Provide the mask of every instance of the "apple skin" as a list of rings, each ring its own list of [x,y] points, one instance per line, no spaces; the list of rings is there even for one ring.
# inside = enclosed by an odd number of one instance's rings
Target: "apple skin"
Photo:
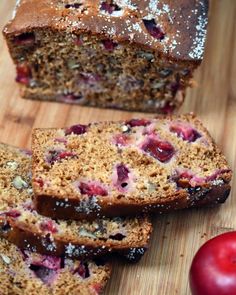
[[[190,283],[190,288],[193,295],[236,295],[236,231],[232,231],[219,235],[208,241],[199,249],[194,258],[191,265],[189,277]]]

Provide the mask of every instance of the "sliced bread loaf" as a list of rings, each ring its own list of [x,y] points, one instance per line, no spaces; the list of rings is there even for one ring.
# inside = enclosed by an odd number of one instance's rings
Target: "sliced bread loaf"
[[[193,72],[202,61],[207,30],[208,14],[208,0],[183,0],[179,1],[161,0],[85,0],[81,1],[71,0],[24,0],[19,1],[14,13],[14,17],[3,30],[11,55],[16,66],[16,81],[20,83],[23,97],[32,99],[49,100],[74,104],[125,109],[126,110],[168,113],[179,107],[183,102],[186,88],[192,85],[192,78]]]
[[[125,122],[110,122],[94,123],[87,125],[76,125],[66,129],[34,129],[32,146],[33,154],[33,185],[36,209],[40,214],[64,219],[69,218],[74,219],[133,215],[143,212],[163,212],[175,209],[221,203],[225,201],[230,191],[231,172],[224,157],[202,123],[192,114],[162,117],[154,119],[135,119]]]
[[[0,146],[0,236],[4,237],[21,248],[44,254],[61,256],[62,255],[73,258],[86,258],[116,252],[126,256],[130,260],[136,260],[143,255],[147,246],[152,228],[152,225],[147,217],[101,219],[97,219],[93,221],[73,221],[53,220],[40,215],[35,211],[31,199],[32,195],[31,180],[31,156],[25,151],[2,144]]]
[[[109,264],[102,264],[92,261],[71,261],[73,260],[52,256],[46,256],[21,250],[14,245],[3,239],[0,239],[0,275],[1,287],[0,294],[5,295],[36,295],[40,294],[45,295],[62,295],[66,294],[75,295],[96,295],[101,293],[111,273],[111,268]]]

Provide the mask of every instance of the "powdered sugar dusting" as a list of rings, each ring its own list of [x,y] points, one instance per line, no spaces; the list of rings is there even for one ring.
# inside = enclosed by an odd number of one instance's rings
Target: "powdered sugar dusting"
[[[171,23],[173,23],[173,20],[171,16],[171,11],[169,5],[165,4],[163,4],[163,10],[166,14],[167,13],[168,16]]]
[[[57,248],[55,243],[54,242],[53,237],[49,235],[47,235],[41,239],[42,246],[48,251],[51,252],[55,252]]]
[[[120,17],[124,14],[124,10],[123,9],[121,10],[112,12],[111,15],[115,17]]]
[[[65,22],[65,27],[69,24],[68,30],[73,31],[79,28],[104,33],[113,38],[122,37],[122,39],[137,43],[140,42],[155,49],[161,49],[164,53],[188,59],[201,59],[203,55],[206,35],[207,17],[207,11],[206,0],[198,0],[191,4],[185,3],[182,5],[164,0],[148,0],[141,3],[130,0],[114,0],[111,9],[100,9],[105,0],[101,0],[96,3],[97,15],[93,13],[94,6],[84,6],[86,13],[91,15],[90,22],[83,21],[83,17],[76,18],[71,16],[76,16],[76,11],[69,15],[63,17],[61,22]],[[163,33],[163,37],[158,39],[158,29]],[[149,28],[145,25],[144,21],[149,21]],[[133,15],[133,11],[139,12]],[[108,0],[107,6],[111,5]]]
[[[14,19],[16,15],[17,10],[20,4],[20,1],[22,0],[16,0],[16,4],[12,14],[12,19]]]
[[[204,11],[198,18],[198,22],[196,28],[196,33],[195,37],[193,41],[193,45],[189,54],[189,56],[193,59],[200,59],[203,57],[205,41],[206,37],[207,29],[207,19],[206,14]],[[201,1],[200,4],[200,5],[204,7],[204,5]]]
[[[148,15],[144,18],[149,20],[152,19],[157,19],[158,17],[159,16],[164,15],[166,14],[171,22],[173,23],[173,21],[171,15],[171,10],[168,4],[162,3],[161,4],[159,0],[150,0],[148,8]]]
[[[159,0],[150,0],[149,4],[149,8],[150,12],[152,15],[153,16],[157,14],[158,12],[158,8]]]
[[[134,25],[133,23],[133,30],[137,31],[141,33],[142,32],[142,28],[140,24],[139,23],[135,23]]]
[[[84,245],[80,246],[76,246],[71,244],[70,242],[65,248],[65,252],[68,257],[79,257],[87,254],[87,252]]]
[[[129,252],[124,256],[128,259],[128,260],[133,261],[137,260],[144,254],[146,249],[144,248],[130,248]]]
[[[157,0],[136,1],[130,0],[114,0],[110,5],[110,1],[100,0],[95,1],[94,5],[89,5],[86,0],[79,8],[69,8],[65,15],[65,5],[67,2],[60,0],[56,6],[54,1],[50,1],[51,9],[56,9],[56,13],[53,22],[60,24],[60,28],[64,28],[72,33],[81,29],[95,32],[105,34],[113,38],[117,38],[121,37],[122,40],[128,40],[137,44],[141,43],[149,46],[153,49],[158,49],[167,54],[187,59],[201,59],[203,55],[206,36],[207,18],[207,0],[197,0],[190,3],[187,1],[180,5],[177,1]],[[156,27],[151,28],[151,31],[146,29],[143,20],[153,22]],[[157,32],[158,28],[163,32],[164,38],[158,38],[153,35]],[[17,0],[15,9],[13,15],[15,17],[17,8],[22,1]],[[100,9],[105,1],[110,9]],[[89,14],[89,20],[82,17]]]
[[[99,206],[98,201],[96,197],[95,196],[84,199],[80,202],[79,206],[75,207],[75,210],[79,213],[83,213],[88,214],[96,212],[99,212],[101,209],[100,204]]]
[[[131,0],[116,0],[116,2],[118,5],[119,6],[123,8],[127,8],[133,10],[137,9],[135,8],[137,7],[133,4],[132,4]]]

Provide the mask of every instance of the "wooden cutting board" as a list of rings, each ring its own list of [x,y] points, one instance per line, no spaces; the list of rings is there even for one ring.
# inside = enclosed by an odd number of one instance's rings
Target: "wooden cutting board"
[[[190,294],[188,283],[188,271],[194,254],[205,241],[216,235],[236,228],[236,177],[234,174],[232,193],[227,203],[220,207],[211,209],[191,210],[156,217],[154,224],[154,231],[149,250],[139,264],[130,265],[123,262],[117,262],[114,266],[113,275],[106,289],[105,295],[172,295],[177,294],[181,295]],[[195,76],[199,87],[189,90],[185,103],[180,112],[194,112],[202,119],[225,154],[232,168],[236,167],[236,0],[212,0],[211,5],[211,15],[205,59]],[[46,103],[24,100],[19,97],[18,88],[14,81],[14,68],[9,56],[6,45],[0,35],[0,141],[23,147],[30,147],[32,127],[55,127],[68,126],[79,122],[86,123],[96,120],[100,121],[112,119],[116,120],[142,116],[142,114],[108,110],[104,110],[52,103]],[[0,0],[0,29],[11,16],[15,0]]]

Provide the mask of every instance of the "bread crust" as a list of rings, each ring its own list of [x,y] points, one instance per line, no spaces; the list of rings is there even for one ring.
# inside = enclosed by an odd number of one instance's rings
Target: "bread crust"
[[[109,242],[105,245],[100,241],[96,242],[86,241],[80,243],[72,239],[65,237],[62,239],[55,237],[49,233],[44,235],[39,233],[34,232],[24,227],[24,224],[20,224],[15,220],[9,217],[1,216],[0,219],[0,235],[21,249],[23,249],[47,255],[63,256],[75,259],[86,259],[104,256],[108,257],[112,254],[117,254],[125,258],[131,262],[136,262],[141,258],[148,248],[148,244],[152,230],[152,226],[151,223],[144,223],[147,233],[146,238],[135,242],[129,246],[125,244],[115,245]],[[7,227],[9,230],[2,230]]]
[[[224,203],[230,194],[231,186],[227,183],[220,183],[222,184],[199,188],[196,193],[189,193],[185,191],[182,191],[162,202],[150,204],[130,203],[131,204],[123,203],[117,203],[115,202],[111,204],[101,203],[99,211],[95,210],[88,215],[87,213],[78,213],[75,208],[80,205],[80,201],[78,199],[74,199],[69,198],[66,207],[56,205],[59,203],[64,203],[60,198],[44,195],[35,196],[35,205],[39,214],[53,218],[59,218],[79,220],[85,219],[90,220],[103,216],[111,217],[120,216],[135,216],[136,214],[149,213],[159,214],[166,213],[176,210],[188,208],[194,208],[207,206],[211,206]]]
[[[208,0],[194,1],[196,0],[183,0],[179,1],[163,0],[155,4],[153,1],[145,1],[133,0],[131,5],[121,1],[117,1],[120,10],[120,16],[103,13],[100,8],[100,1],[90,0],[84,1],[84,7],[75,11],[75,13],[71,13],[71,9],[66,9],[64,4],[57,0],[25,0],[20,1],[13,15],[13,18],[5,27],[3,31],[5,38],[12,34],[19,34],[39,28],[50,28],[53,30],[62,30],[66,29],[77,34],[81,32],[89,32],[92,34],[98,34],[107,35],[114,40],[121,42],[130,42],[142,47],[156,50],[162,55],[176,61],[185,61],[198,64],[203,58],[204,47],[208,17]],[[160,26],[168,37],[162,42],[153,38],[148,32],[143,22],[146,18],[146,20],[154,19],[158,21],[158,26]]]

